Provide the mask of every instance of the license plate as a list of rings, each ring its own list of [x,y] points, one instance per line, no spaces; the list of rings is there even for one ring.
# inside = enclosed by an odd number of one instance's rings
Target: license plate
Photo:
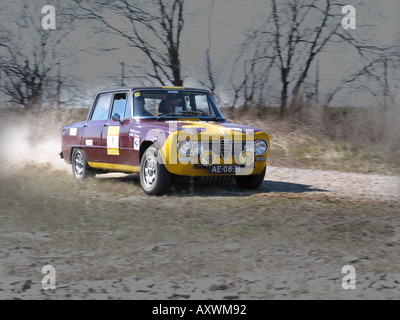
[[[237,165],[213,165],[209,167],[209,172],[212,174],[229,174],[240,173],[241,169],[241,166]]]

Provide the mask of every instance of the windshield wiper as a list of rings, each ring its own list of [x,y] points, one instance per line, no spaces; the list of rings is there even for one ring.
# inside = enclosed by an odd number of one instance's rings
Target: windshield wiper
[[[217,119],[217,117],[211,115],[199,110],[196,110],[192,111],[183,111],[185,115],[192,115],[192,114],[201,116],[202,117],[211,118],[211,119],[216,121]]]
[[[206,115],[203,111],[195,110],[190,111],[186,110],[187,111],[182,111],[178,112],[179,114],[188,115]]]
[[[168,116],[174,116],[176,115],[175,112],[171,112],[167,113],[157,116],[157,120],[163,119],[164,118]]]
[[[169,116],[178,116],[182,115],[186,116],[191,115],[202,116],[213,119],[213,120],[217,120],[217,117],[207,114],[205,112],[197,110],[189,111],[185,110],[187,111],[172,112],[166,113],[161,115],[157,117],[157,120],[159,120]]]

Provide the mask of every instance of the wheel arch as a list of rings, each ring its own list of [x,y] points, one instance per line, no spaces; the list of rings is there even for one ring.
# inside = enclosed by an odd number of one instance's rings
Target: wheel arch
[[[75,149],[80,149],[84,150],[82,148],[78,147],[72,147],[70,151],[70,155],[69,159],[70,163],[72,163],[72,159],[73,155]]]
[[[141,162],[142,157],[145,152],[151,145],[156,144],[152,141],[146,140],[142,142],[140,147],[139,154],[139,165]]]

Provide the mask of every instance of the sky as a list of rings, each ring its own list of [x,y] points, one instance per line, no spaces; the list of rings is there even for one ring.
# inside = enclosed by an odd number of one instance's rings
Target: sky
[[[267,0],[215,0],[211,15],[210,10],[211,0],[186,0],[185,5],[185,10],[188,14],[185,18],[185,30],[184,37],[185,41],[182,45],[182,59],[186,62],[184,66],[185,86],[196,85],[196,75],[204,73],[206,57],[204,53],[210,40],[213,67],[219,75],[221,89],[229,87],[222,82],[238,67],[231,63],[247,31],[251,29],[257,29],[261,24],[262,18],[268,15],[270,9]],[[90,94],[90,98],[94,92],[108,86],[110,82],[119,78],[121,74],[121,62],[124,61],[126,65],[139,66],[134,58],[138,56],[135,51],[128,47],[116,51],[105,53],[100,51],[100,47],[108,44],[112,47],[122,47],[123,43],[115,37],[107,36],[100,38],[93,37],[92,30],[89,22],[82,21],[68,37],[64,43],[65,51],[71,50],[72,54],[66,58],[67,73],[72,74],[81,80],[85,80],[83,85]],[[400,41],[399,31],[400,4],[398,0],[364,0],[362,6],[356,6],[356,17],[357,29],[347,31],[353,35],[365,39],[372,45],[378,45],[387,46]],[[326,86],[331,86],[338,79],[349,74],[358,62],[355,54],[350,49],[343,47],[325,53],[320,58],[321,83]],[[26,5],[33,9],[31,14],[37,14],[37,21],[39,28],[43,15],[39,9],[52,1],[36,0],[25,1],[17,0],[2,4],[3,15],[8,12],[26,10]],[[336,99],[334,103],[340,105],[361,105],[368,104],[370,100],[370,95],[349,93],[345,92]],[[128,72],[126,82],[133,85],[137,84],[138,79],[133,78]],[[345,0],[343,4],[355,4],[354,0]],[[79,48],[91,48],[81,53]],[[55,0],[56,15],[59,4]],[[208,28],[210,22],[211,39],[209,36]],[[339,21],[343,15],[338,11]],[[56,19],[67,19],[59,15]],[[368,25],[374,24],[373,29]],[[50,31],[56,33],[58,29]],[[62,3],[68,6],[69,2]]]

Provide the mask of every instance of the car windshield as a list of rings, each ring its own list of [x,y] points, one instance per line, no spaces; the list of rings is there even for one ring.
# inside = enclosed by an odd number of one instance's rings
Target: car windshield
[[[207,92],[203,91],[175,90],[146,90],[142,90],[134,91],[133,95],[134,99],[134,111],[135,117],[157,117],[157,119],[182,118],[187,118],[224,119],[217,106],[211,94]]]

